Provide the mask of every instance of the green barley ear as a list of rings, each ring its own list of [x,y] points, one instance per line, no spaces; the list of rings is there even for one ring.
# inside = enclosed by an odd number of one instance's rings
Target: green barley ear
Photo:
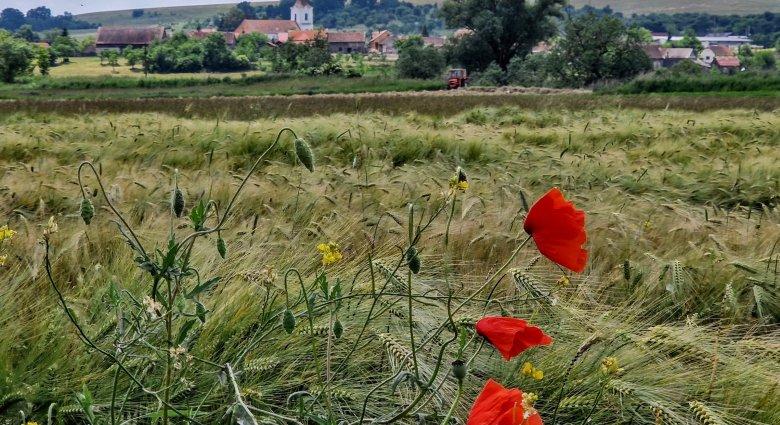
[[[308,143],[303,139],[298,138],[294,141],[296,154],[298,158],[301,162],[310,172],[314,172],[314,156],[312,151]]]
[[[184,196],[181,190],[177,186],[174,190],[172,203],[173,205],[173,211],[177,218],[181,218],[184,210],[185,205],[185,201]]]
[[[410,247],[407,253],[407,260],[409,268],[413,274],[418,274],[420,270],[421,266],[421,262],[417,251],[415,247]]]
[[[91,201],[84,197],[83,196],[81,203],[80,210],[80,214],[85,224],[89,225],[91,221],[94,216],[95,210],[94,212],[94,207]]]
[[[292,334],[296,324],[296,321],[292,311],[288,307],[285,311],[283,315],[283,326],[285,330],[288,334]]]

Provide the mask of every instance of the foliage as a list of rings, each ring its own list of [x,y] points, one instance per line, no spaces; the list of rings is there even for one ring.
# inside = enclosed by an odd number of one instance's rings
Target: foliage
[[[20,38],[29,42],[36,42],[40,41],[40,37],[33,30],[31,25],[25,24],[20,27],[14,34],[15,37]]]
[[[609,16],[600,18],[592,14],[575,17],[567,20],[563,36],[553,50],[550,59],[555,66],[553,73],[557,79],[567,86],[580,87],[590,85],[599,81],[631,78],[651,68],[650,60],[641,48],[642,38],[641,32],[626,28],[620,20]]]
[[[68,61],[70,57],[76,56],[81,51],[80,46],[74,38],[68,36],[60,35],[54,38],[51,42],[51,50],[54,57],[62,58],[64,62]]]
[[[776,54],[771,51],[764,50],[754,53],[748,65],[748,67],[752,69],[759,70],[769,71],[777,69],[777,61]]]
[[[211,71],[225,71],[249,69],[251,65],[246,57],[241,58],[227,47],[224,37],[219,33],[212,34],[202,40],[190,38],[181,32],[175,34],[170,39],[153,44],[149,49],[148,56],[148,71],[160,73],[181,72],[198,72],[205,69]]]
[[[701,41],[697,37],[695,32],[692,28],[688,28],[684,33],[683,37],[679,40],[668,41],[668,42],[664,44],[668,47],[687,48],[692,48],[696,54],[700,53],[703,48]]]
[[[49,53],[49,49],[39,48],[36,54],[35,62],[41,75],[45,76],[49,74],[49,70],[52,64],[51,54]]]
[[[443,52],[447,63],[465,68],[469,71],[478,71],[483,70],[493,63],[493,55],[487,43],[482,38],[476,37],[467,36],[463,37],[451,38],[446,42]]]
[[[250,62],[255,62],[259,60],[262,52],[266,52],[270,49],[268,45],[268,38],[265,34],[257,33],[248,33],[250,34],[245,34],[239,37],[234,51],[239,55],[242,55],[248,58]]]
[[[696,68],[694,73],[668,71],[646,78],[640,78],[617,87],[606,91],[611,92],[630,94],[651,93],[698,92],[743,92],[776,91],[780,90],[780,76],[776,72],[771,74],[746,72],[733,75],[711,74],[703,74],[699,66],[694,64]]]
[[[555,34],[556,28],[552,18],[560,16],[560,8],[565,2],[561,0],[539,0],[531,2],[512,0],[470,0],[458,1],[450,0],[443,3],[441,13],[450,28],[465,28],[474,32],[466,37],[475,37],[481,40],[489,47],[493,61],[505,72],[511,60],[516,56],[523,57],[530,53],[533,46]]]
[[[20,412],[42,424],[53,402],[53,423],[109,422],[112,415],[122,420],[161,423],[167,359],[174,357],[170,404],[202,423],[236,423],[249,410],[260,422],[358,423],[387,421],[412,405],[427,423],[439,423],[452,406],[452,418],[462,424],[487,375],[539,397],[536,408],[547,424],[778,423],[776,286],[778,115],[772,111],[721,108],[711,111],[621,107],[542,108],[545,96],[522,108],[463,108],[459,96],[443,96],[461,112],[446,118],[404,111],[302,115],[283,119],[306,136],[318,161],[313,174],[297,166],[287,137],[282,148],[272,148],[248,182],[219,235],[201,238],[193,246],[188,267],[201,273],[200,284],[223,277],[192,300],[186,297],[199,281],[194,274],[182,278],[181,300],[169,303],[166,282],[160,281],[160,313],[172,312],[174,351],[166,350],[166,314],[159,316],[151,298],[151,273],[137,264],[135,252],[111,220],[109,201],[151,252],[171,250],[168,240],[180,241],[193,231],[193,215],[213,230],[244,173],[273,144],[279,117],[247,120],[180,118],[156,113],[93,114],[14,113],[1,115],[2,213],[19,235],[3,248],[10,256],[0,278],[0,415],[16,423]],[[564,275],[555,265],[536,257],[535,247],[513,254],[529,202],[555,184],[574,198],[587,213],[588,247],[592,256],[586,275]],[[551,346],[533,348],[508,364],[474,332],[474,320],[485,314],[524,317],[555,339]],[[94,203],[95,216],[87,227],[79,217],[78,163],[94,157],[108,196],[104,196],[96,177],[83,175],[84,197]],[[98,347],[120,357],[129,374],[83,343],[67,316],[70,312]],[[458,164],[469,173],[469,190],[448,199],[448,180]],[[420,273],[409,276],[406,233],[422,228],[416,243]],[[325,267],[316,248],[321,242],[340,246],[342,261]],[[179,187],[186,195],[182,219],[171,215],[172,188]],[[60,231],[50,235],[48,257],[39,241],[51,215]],[[451,373],[450,361],[464,359],[463,393]],[[217,201],[219,213],[201,214],[200,199]],[[69,311],[62,304],[47,276],[46,260]],[[288,310],[296,322],[288,335],[282,318]],[[541,380],[522,373],[525,365],[544,372]],[[136,331],[144,332],[143,347],[132,345]],[[417,385],[414,362],[424,384],[435,375],[433,385]],[[218,239],[226,241],[226,258],[219,256]],[[394,423],[416,423],[418,416],[405,416]],[[450,216],[449,244],[442,243]]]
[[[312,42],[306,43],[301,43],[287,42],[277,46],[270,54],[272,62],[273,71],[281,73],[290,72],[297,72],[305,74],[316,75],[322,74],[326,75],[341,74],[342,70],[335,61],[330,52],[327,40],[323,37],[318,36]]]
[[[70,13],[54,16],[49,8],[41,6],[29,10],[26,15],[17,9],[11,8],[3,9],[0,13],[0,29],[6,29],[10,31],[15,31],[24,25],[28,25],[35,31],[42,31],[55,28],[84,29],[96,28],[97,24],[76,20]]]
[[[14,37],[4,30],[0,30],[0,81],[7,83],[12,83],[19,76],[24,75],[30,72],[33,65],[33,61],[35,54],[33,47],[27,42]]]
[[[398,59],[395,65],[399,77],[404,78],[431,79],[440,77],[445,65],[444,58],[441,52],[433,46],[425,46],[421,37],[411,37],[397,43],[398,55]]]

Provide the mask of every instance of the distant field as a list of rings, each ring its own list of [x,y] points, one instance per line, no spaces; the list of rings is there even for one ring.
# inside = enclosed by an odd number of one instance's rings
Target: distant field
[[[207,20],[221,13],[228,11],[232,6],[231,4],[218,4],[216,5],[200,5],[173,7],[150,8],[144,9],[144,15],[138,18],[132,18],[132,10],[127,10],[99,12],[77,15],[77,19],[107,26],[142,25],[174,25],[184,23],[191,20]],[[273,2],[251,2],[255,5],[259,5]]]
[[[728,0],[625,0],[621,1],[611,0],[572,0],[569,2],[578,7],[589,5],[600,8],[609,5],[615,10],[628,15],[632,14],[696,12],[719,14],[752,14],[767,12],[780,12],[780,1],[774,0],[742,0],[737,2]],[[203,21],[225,12],[231,8],[231,4],[221,4],[217,5],[203,5],[155,8],[144,9],[144,15],[138,18],[132,18],[132,10],[99,12],[77,15],[77,19],[109,26],[150,25],[160,24],[164,25],[179,26],[184,23],[196,20]],[[441,3],[441,0],[406,0],[412,3],[419,4]],[[252,2],[256,5],[275,2]]]

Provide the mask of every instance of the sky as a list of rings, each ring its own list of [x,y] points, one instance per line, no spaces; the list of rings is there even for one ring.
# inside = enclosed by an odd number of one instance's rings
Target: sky
[[[0,0],[0,10],[9,7],[19,9],[24,13],[28,10],[40,6],[45,6],[51,9],[55,16],[66,11],[75,15],[83,13],[111,10],[120,10],[140,8],[174,6],[228,3],[237,3],[241,0],[105,0],[101,1],[91,0]]]

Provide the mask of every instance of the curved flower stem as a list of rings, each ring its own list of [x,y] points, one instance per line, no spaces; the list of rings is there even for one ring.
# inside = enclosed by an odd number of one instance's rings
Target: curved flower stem
[[[458,389],[456,395],[448,412],[444,419],[441,423],[443,425],[448,425],[450,420],[451,419],[455,409],[459,402],[463,389],[463,382],[461,381],[458,385]]]

